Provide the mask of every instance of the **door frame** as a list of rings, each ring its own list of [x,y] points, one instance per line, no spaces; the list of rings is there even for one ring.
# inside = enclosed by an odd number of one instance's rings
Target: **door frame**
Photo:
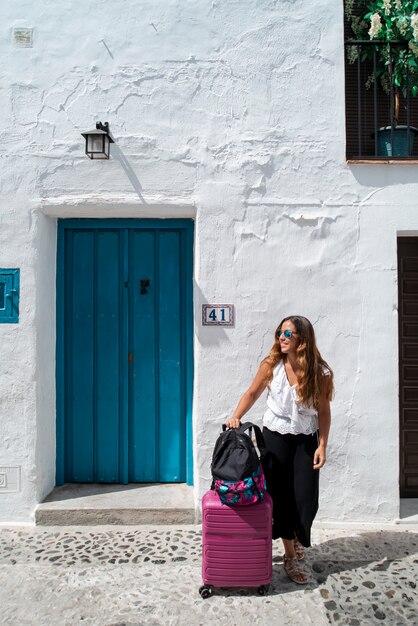
[[[92,218],[73,218],[69,219],[57,219],[57,261],[56,284],[56,486],[62,485],[65,481],[65,390],[64,367],[65,316],[64,305],[65,275],[64,271],[65,249],[65,230],[70,229],[112,229],[116,228],[125,229],[158,230],[171,229],[182,230],[186,239],[186,251],[184,281],[186,316],[185,324],[186,386],[186,481],[187,485],[193,485],[193,451],[192,418],[194,362],[193,338],[194,334],[193,293],[194,241],[194,222],[191,218],[170,219]],[[127,402],[123,410],[128,411]],[[126,414],[123,419],[128,419]]]

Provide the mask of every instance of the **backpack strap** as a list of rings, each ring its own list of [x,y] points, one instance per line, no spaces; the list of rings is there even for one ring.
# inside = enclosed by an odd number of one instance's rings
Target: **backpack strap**
[[[255,436],[258,449],[259,449],[261,458],[264,458],[265,454],[266,454],[264,438],[261,429],[256,425],[250,422],[246,422],[240,426],[237,430],[237,432],[244,433],[248,430],[254,429]]]

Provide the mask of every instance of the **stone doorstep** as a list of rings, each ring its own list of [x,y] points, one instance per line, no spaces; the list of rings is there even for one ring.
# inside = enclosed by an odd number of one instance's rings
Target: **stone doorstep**
[[[67,484],[55,488],[35,510],[35,524],[51,526],[76,525],[124,525],[161,524],[196,524],[197,518],[194,503],[194,488],[184,484],[131,484],[125,485]]]

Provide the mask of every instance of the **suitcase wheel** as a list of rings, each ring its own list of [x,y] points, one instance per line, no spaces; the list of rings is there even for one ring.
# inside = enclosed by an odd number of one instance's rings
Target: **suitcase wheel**
[[[269,586],[267,585],[260,585],[262,586],[258,587],[258,594],[260,595],[264,595],[268,592]]]
[[[204,585],[199,588],[199,592],[202,598],[205,599],[209,598],[212,594],[213,596],[213,587],[210,585]]]

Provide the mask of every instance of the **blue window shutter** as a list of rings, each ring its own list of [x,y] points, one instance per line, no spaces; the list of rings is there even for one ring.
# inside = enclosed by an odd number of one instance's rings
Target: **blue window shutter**
[[[19,297],[20,275],[20,269],[0,269],[0,323],[18,323],[19,319]]]

